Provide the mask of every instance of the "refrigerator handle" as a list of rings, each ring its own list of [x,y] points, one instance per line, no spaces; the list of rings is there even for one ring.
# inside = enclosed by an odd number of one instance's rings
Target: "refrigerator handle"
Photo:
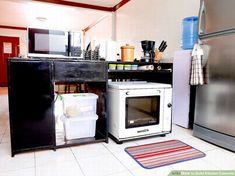
[[[206,17],[205,13],[206,13],[205,7],[205,3],[204,0],[201,0],[201,3],[199,13],[199,23],[198,27],[199,35],[201,34],[205,34],[206,30]]]

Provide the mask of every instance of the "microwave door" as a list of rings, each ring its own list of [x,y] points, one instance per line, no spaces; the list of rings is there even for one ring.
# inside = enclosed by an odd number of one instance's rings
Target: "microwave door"
[[[234,9],[235,5],[235,1],[233,0],[201,0],[199,14],[199,35],[207,35],[213,33],[224,31],[235,28],[235,13]]]
[[[83,36],[82,32],[69,32],[69,56],[80,58],[82,58],[83,57],[82,52],[82,42]]]

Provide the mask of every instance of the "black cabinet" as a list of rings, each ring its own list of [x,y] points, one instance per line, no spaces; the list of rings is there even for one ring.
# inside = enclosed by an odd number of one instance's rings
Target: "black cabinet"
[[[96,142],[108,142],[108,140],[106,106],[107,72],[107,65],[105,62],[93,61],[61,60],[51,59],[8,59],[8,66],[9,90],[9,102],[11,141],[12,155],[24,151],[35,149],[51,148],[52,149],[74,145]],[[96,122],[96,132],[94,138],[86,138],[67,141],[65,140],[63,144],[57,145],[56,142],[56,136],[54,110],[54,85],[56,82],[69,83],[76,83],[85,85],[87,92],[98,94],[97,107],[98,120]]]
[[[29,150],[35,148],[55,148],[55,128],[53,114],[53,109],[54,91],[52,83],[52,76],[51,74],[52,66],[51,62],[41,61],[26,61],[10,60],[8,64],[9,87],[9,105],[10,119],[11,139],[12,155],[13,155],[23,150]]]
[[[136,70],[125,70],[125,68],[121,70],[113,69],[109,69],[108,72],[108,79],[110,79],[114,81],[120,81],[124,80],[131,81],[140,81],[155,82],[159,83],[172,84],[173,64],[171,63],[161,63],[143,62],[109,62],[107,67],[111,67],[108,65],[123,65],[124,68],[126,64],[129,65],[135,65],[138,67],[142,67],[151,65],[154,68],[151,70],[138,69]]]

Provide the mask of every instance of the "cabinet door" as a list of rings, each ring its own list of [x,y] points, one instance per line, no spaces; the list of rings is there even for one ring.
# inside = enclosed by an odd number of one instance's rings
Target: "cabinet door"
[[[56,61],[58,62],[54,62],[55,81],[68,82],[77,82],[82,81],[91,82],[95,81],[96,82],[101,82],[106,81],[106,75],[107,77],[106,70],[106,64],[103,62],[91,62],[87,61],[81,62],[62,62]]]
[[[54,99],[51,72],[52,67],[50,62],[42,61],[22,61],[11,60],[9,63],[9,99],[10,121],[11,135],[12,149],[13,153],[21,150],[25,150],[34,148],[49,147],[53,147],[55,144],[55,129],[53,111],[53,97]]]

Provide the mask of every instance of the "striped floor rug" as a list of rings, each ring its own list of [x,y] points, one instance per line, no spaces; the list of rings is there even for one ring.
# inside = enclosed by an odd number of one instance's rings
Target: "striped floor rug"
[[[125,148],[125,151],[137,162],[143,167],[147,169],[151,169],[154,168],[184,161],[186,161],[203,157],[206,155],[204,153],[186,144],[178,140],[171,140],[167,141],[135,146]]]

